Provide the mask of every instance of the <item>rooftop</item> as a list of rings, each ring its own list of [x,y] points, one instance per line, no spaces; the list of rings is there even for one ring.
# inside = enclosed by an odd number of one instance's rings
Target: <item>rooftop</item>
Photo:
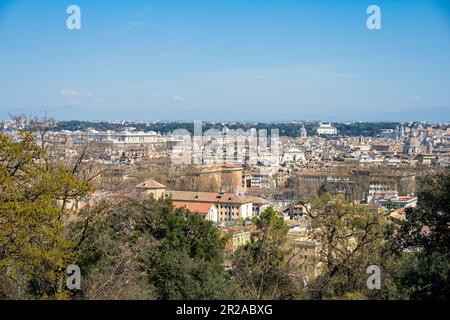
[[[188,202],[178,201],[174,201],[173,204],[176,208],[185,208],[192,212],[196,212],[202,214],[207,214],[213,205],[213,204],[208,203]]]
[[[137,185],[136,188],[141,189],[165,189],[166,187],[166,186],[152,179],[150,179]]]
[[[180,191],[169,191],[166,193],[172,197],[173,201],[182,202],[196,202],[219,203],[225,203],[242,204],[251,203],[254,201],[249,197],[241,196],[230,193],[224,193],[202,192]]]

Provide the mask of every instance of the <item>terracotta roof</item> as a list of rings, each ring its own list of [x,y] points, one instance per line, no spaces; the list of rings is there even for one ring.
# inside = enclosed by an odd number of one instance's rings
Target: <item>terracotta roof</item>
[[[202,214],[207,214],[213,205],[214,204],[206,203],[190,202],[174,201],[173,204],[176,208],[185,208],[192,212],[196,212]]]
[[[166,193],[172,197],[173,201],[183,202],[196,202],[219,203],[244,204],[248,203],[252,203],[252,199],[248,198],[248,197],[236,195],[231,193],[220,193],[202,192],[180,191],[169,191]]]
[[[268,205],[269,203],[269,201],[265,199],[259,197],[253,196],[246,196],[246,198],[248,198],[254,203],[252,204],[261,205]]]
[[[166,186],[152,179],[150,179],[146,181],[137,185],[136,188],[143,189],[165,189],[166,187]]]
[[[401,196],[396,200],[401,201],[410,201],[416,199],[415,197],[405,196]]]
[[[390,216],[393,218],[401,221],[405,221],[406,220],[406,216],[404,208],[400,208],[390,213]]]

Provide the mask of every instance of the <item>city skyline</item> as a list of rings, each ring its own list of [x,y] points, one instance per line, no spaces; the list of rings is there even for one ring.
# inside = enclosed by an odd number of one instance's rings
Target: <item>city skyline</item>
[[[450,295],[450,0],[158,0],[0,0],[0,305],[14,301],[32,301],[33,311],[63,317],[68,309],[60,301],[77,301],[76,313],[91,314],[81,308],[88,301],[107,301],[99,307],[123,318],[136,308],[114,307],[116,301],[140,301],[146,313],[169,317],[228,318],[303,314],[309,305],[317,318],[326,310],[348,316],[349,302],[366,308],[391,300],[403,318],[409,312],[417,314],[414,306],[430,311],[421,301],[447,301]],[[43,310],[38,301],[57,301],[63,312]],[[11,315],[26,309],[13,302]],[[339,301],[347,301],[341,313]]]

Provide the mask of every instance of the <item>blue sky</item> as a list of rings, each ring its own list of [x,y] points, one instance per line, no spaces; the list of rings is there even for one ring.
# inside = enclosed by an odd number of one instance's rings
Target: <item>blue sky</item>
[[[445,121],[450,109],[450,0],[376,0],[370,1],[348,0],[259,0],[163,0],[156,1],[44,0],[36,1],[28,0],[0,1],[0,118],[8,118],[8,113],[47,114],[62,119],[114,120],[119,119],[162,120],[246,120],[267,121],[305,119],[344,120],[379,120],[402,117],[406,120],[423,115]],[[66,25],[66,7],[72,4],[80,6],[82,14],[82,30],[67,30]],[[382,13],[382,30],[367,30],[366,25],[366,8],[371,4],[379,5]]]

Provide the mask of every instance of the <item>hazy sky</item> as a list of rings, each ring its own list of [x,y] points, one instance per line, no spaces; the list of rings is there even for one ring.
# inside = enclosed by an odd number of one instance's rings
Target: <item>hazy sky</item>
[[[348,0],[291,0],[179,0],[140,1],[60,0],[0,0],[0,118],[7,118],[8,113],[47,114],[61,119],[222,120],[292,120],[296,119],[365,120],[403,112],[441,112],[450,109],[450,0],[374,0],[370,1]],[[379,4],[382,15],[382,30],[368,30],[366,26],[366,10],[369,4]],[[67,8],[71,3],[81,7],[81,30],[66,29]]]

